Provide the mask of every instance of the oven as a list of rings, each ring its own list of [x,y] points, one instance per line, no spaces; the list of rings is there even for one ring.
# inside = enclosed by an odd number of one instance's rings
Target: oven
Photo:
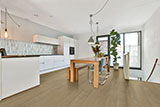
[[[75,53],[75,47],[69,47],[69,53],[70,55],[74,55]]]

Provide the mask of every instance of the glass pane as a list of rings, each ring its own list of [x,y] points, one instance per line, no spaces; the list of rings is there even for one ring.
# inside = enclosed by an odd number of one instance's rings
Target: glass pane
[[[140,68],[140,45],[139,40],[140,42],[140,37],[139,32],[135,32],[137,33],[126,33],[125,36],[125,53],[129,52],[130,54],[130,67],[139,68]]]
[[[100,44],[100,51],[101,49],[100,53],[105,53],[103,54],[108,55],[108,37],[99,37],[98,40]]]

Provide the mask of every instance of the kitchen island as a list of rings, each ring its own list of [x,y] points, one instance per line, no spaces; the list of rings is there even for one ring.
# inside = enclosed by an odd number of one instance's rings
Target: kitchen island
[[[4,99],[5,98],[13,95],[23,91],[34,87],[40,85],[40,74],[39,55],[10,55],[8,56],[0,56],[0,100]]]

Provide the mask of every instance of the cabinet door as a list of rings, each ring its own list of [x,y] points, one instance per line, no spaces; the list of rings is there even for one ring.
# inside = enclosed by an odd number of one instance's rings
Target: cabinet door
[[[65,56],[65,63],[66,65],[70,65],[70,56]]]
[[[54,68],[53,67],[53,56],[45,56],[44,59],[45,66],[44,64],[45,67],[43,68],[48,69]]]
[[[54,56],[53,59],[53,67],[55,68],[60,67],[65,65],[64,60],[64,56]]]
[[[70,41],[69,45],[72,47],[74,47],[74,39],[71,38]]]
[[[74,45],[75,43],[75,58],[78,58],[78,41],[76,39]]]
[[[40,81],[39,68],[39,58],[37,57],[30,57],[26,58],[4,58],[2,61],[2,78],[2,98],[5,98],[18,93],[28,89],[36,86],[39,85]],[[2,105],[1,107],[3,107]]]
[[[67,37],[64,41],[64,55],[67,56],[69,55],[69,39]]]
[[[41,56],[40,59],[40,63],[39,61],[40,67],[40,71],[44,70],[45,68],[44,56]]]

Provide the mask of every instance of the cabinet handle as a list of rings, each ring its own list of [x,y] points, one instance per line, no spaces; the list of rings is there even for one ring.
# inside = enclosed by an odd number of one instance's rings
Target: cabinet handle
[[[41,62],[43,63],[39,63],[41,64],[45,64],[45,62]]]

